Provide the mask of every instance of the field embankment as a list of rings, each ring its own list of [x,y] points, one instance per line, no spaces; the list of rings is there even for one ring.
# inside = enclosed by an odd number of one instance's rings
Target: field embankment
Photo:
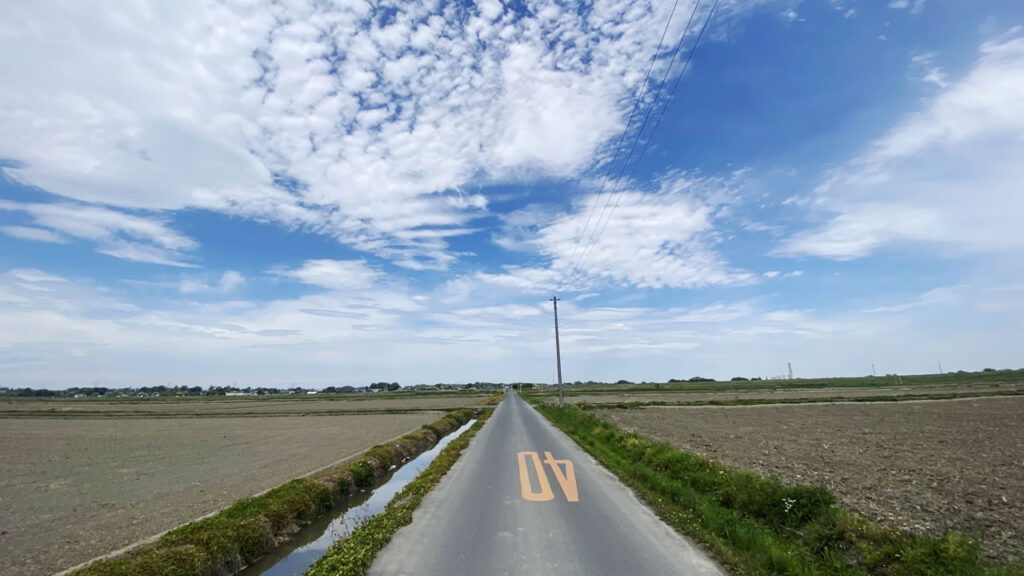
[[[658,429],[698,429],[715,416],[703,420],[686,416],[709,409],[664,408],[600,412],[606,417],[629,418],[639,431],[627,431],[577,407],[558,408],[541,404],[538,409],[637,492],[667,523],[698,540],[741,574],[782,574],[912,576],[1023,575],[1023,566],[987,564],[977,539],[951,532],[937,537],[920,535],[886,526],[836,504],[836,497],[828,488],[781,481],[731,467],[693,453],[685,452],[640,435],[656,427],[650,420],[662,414]],[[820,410],[826,406],[800,407],[777,406],[760,408],[729,408],[737,413],[722,429],[735,428],[751,411],[790,409]],[[713,453],[716,459],[738,444],[757,446],[762,436],[771,436],[775,428],[759,430],[761,435],[741,438]],[[891,476],[893,462],[885,462],[885,473]],[[787,423],[784,418],[775,418],[776,427]],[[886,477],[885,483],[903,481]]]
[[[981,536],[988,558],[1024,562],[1024,429],[1024,397],[948,401],[826,405],[680,408],[676,407],[596,411],[596,415],[616,425],[729,466],[778,478],[787,483],[823,485],[835,493],[842,503],[891,528],[938,536],[948,529]]]
[[[206,574],[231,574],[237,572],[299,531],[301,527],[327,512],[332,504],[343,500],[357,490],[367,488],[386,475],[391,466],[399,464],[433,446],[442,437],[458,428],[473,416],[474,409],[459,409],[396,440],[370,448],[358,460],[317,472],[311,476],[289,481],[261,495],[240,500],[215,514],[169,531],[152,543],[116,557],[96,562],[73,572],[74,576],[134,576],[142,574],[158,574],[162,576],[190,576]]]
[[[146,418],[0,418],[0,506],[4,511],[0,527],[0,572],[9,576],[47,575],[123,547],[227,506],[238,499],[278,486],[283,482],[358,455],[373,445],[402,435],[440,417],[441,412],[304,417],[209,417],[184,420],[154,416]]]

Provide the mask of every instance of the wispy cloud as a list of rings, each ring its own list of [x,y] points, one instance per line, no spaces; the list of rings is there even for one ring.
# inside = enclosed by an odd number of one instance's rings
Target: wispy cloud
[[[814,202],[808,206],[818,218],[830,214],[827,224],[794,234],[778,248],[777,254],[818,256],[845,260],[863,257],[884,246],[909,242],[924,242],[938,245],[950,253],[1004,252],[1024,249],[1017,215],[1024,212],[1024,197],[1018,192],[1024,169],[1018,159],[1024,156],[1024,106],[1024,36],[1020,27],[981,45],[979,59],[963,79],[949,83],[919,111],[907,115],[885,135],[871,143],[863,154],[829,174],[814,193]]]
[[[20,226],[1,226],[0,232],[12,237],[24,240],[63,244],[67,242],[66,238],[52,231],[43,228]]]
[[[179,292],[183,294],[229,294],[243,287],[247,282],[246,278],[240,273],[236,271],[230,270],[223,273],[218,280],[211,282],[207,277],[201,276],[189,276],[182,279],[178,286]]]
[[[622,285],[652,288],[745,284],[754,281],[755,275],[731,266],[715,249],[720,237],[714,222],[726,213],[725,206],[732,202],[742,182],[742,172],[730,178],[706,178],[675,174],[663,179],[658,190],[649,193],[635,188],[612,194],[582,196],[569,214],[548,214],[546,220],[532,206],[508,217],[507,221],[515,224],[516,241],[512,243],[505,237],[499,238],[499,244],[533,252],[546,258],[550,264],[543,268],[507,266],[504,274],[477,274],[479,281],[536,293],[552,291],[560,286],[565,290],[584,291],[600,286]]]
[[[31,216],[38,227],[28,229],[34,240],[58,241],[64,238],[55,232],[68,236],[95,242],[98,252],[127,260],[183,267],[195,266],[183,260],[183,253],[198,248],[198,242],[173,230],[161,219],[143,217],[101,207],[67,203],[20,203],[0,200],[0,210],[22,212]]]
[[[910,13],[916,15],[922,13],[926,4],[927,0],[891,0],[888,5],[888,8],[893,9],[905,10],[909,9]]]
[[[293,279],[306,284],[332,290],[370,289],[382,275],[378,272],[368,267],[364,260],[308,260],[301,267],[294,269],[274,269],[269,272],[275,275]]]

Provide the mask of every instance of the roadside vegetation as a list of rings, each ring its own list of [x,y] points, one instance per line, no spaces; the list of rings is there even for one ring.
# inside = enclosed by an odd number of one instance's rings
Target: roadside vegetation
[[[752,473],[732,469],[695,455],[623,430],[575,406],[559,408],[533,400],[537,409],[628,485],[668,524],[697,540],[738,573],[751,575],[850,576],[1024,576],[1024,566],[990,565],[982,561],[980,543],[963,534],[949,533],[937,538],[888,529],[837,505],[835,496],[823,487],[787,485]]]
[[[384,512],[372,517],[352,532],[349,537],[337,543],[306,572],[306,576],[360,576],[366,573],[378,552],[384,548],[399,529],[412,521],[414,511],[425,497],[440,481],[457,460],[472,438],[490,416],[491,411],[486,411],[472,427],[442,450],[430,465],[398,494],[394,498]]]
[[[432,447],[443,437],[471,419],[478,410],[466,408],[451,412],[390,444],[374,446],[356,460],[318,473],[310,477],[292,480],[259,496],[243,499],[216,514],[167,532],[154,543],[120,556],[96,562],[73,572],[74,576],[193,576],[234,573],[285,541],[293,534],[359,489],[371,486],[386,475],[390,468]]]

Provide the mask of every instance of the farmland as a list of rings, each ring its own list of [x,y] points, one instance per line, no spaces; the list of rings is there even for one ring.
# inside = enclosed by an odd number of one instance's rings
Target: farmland
[[[991,372],[893,377],[734,381],[676,381],[665,383],[626,383],[614,385],[577,385],[564,387],[565,402],[580,404],[677,404],[682,405],[725,404],[760,404],[782,402],[862,401],[919,398],[973,397],[1024,393],[1024,371],[993,371]],[[557,402],[557,392],[548,387],[532,393],[548,402]]]
[[[1002,397],[931,401],[718,407],[712,406],[688,407],[674,406],[595,410],[598,416],[617,425],[734,467],[776,477],[787,483],[822,485],[832,490],[843,504],[886,526],[939,536],[948,528],[981,537],[986,555],[993,560],[1020,562],[1024,557],[1024,546],[1019,535],[1024,533],[1024,459],[1024,424],[1019,417],[1024,411],[1024,397]]]
[[[8,397],[0,400],[0,417],[48,416],[103,417],[175,417],[266,416],[316,414],[321,415],[384,412],[410,412],[422,410],[438,411],[473,406],[492,395],[488,393],[422,393],[418,394],[383,394],[304,396],[272,396],[268,397],[248,396],[224,397],[89,398],[79,399],[62,398],[46,399]]]
[[[129,401],[26,400],[10,399],[0,403],[0,505],[4,510],[0,532],[0,572],[13,576],[49,574],[123,547],[219,509],[235,501],[338,462],[438,418],[445,408],[478,404],[485,396],[463,395],[409,396],[352,400],[312,399],[135,400]]]

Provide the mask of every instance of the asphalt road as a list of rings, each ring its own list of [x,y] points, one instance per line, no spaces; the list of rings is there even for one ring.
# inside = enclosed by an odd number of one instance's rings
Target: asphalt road
[[[414,522],[399,531],[368,571],[371,576],[530,575],[646,576],[687,575],[718,575],[723,573],[695,545],[666,526],[621,483],[515,394],[509,394],[440,484],[426,498],[414,514]]]

